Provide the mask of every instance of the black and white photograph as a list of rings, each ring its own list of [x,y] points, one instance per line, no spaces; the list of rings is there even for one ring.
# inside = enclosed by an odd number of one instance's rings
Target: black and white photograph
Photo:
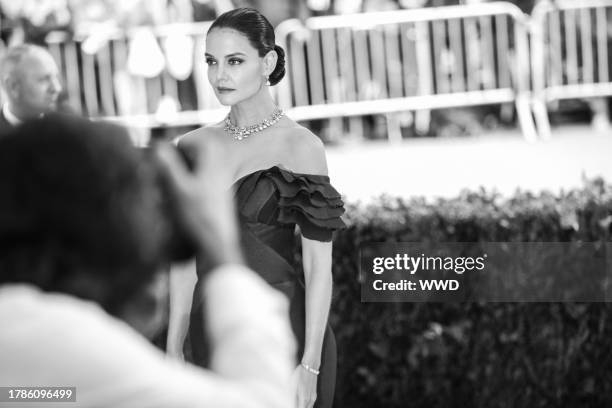
[[[288,408],[559,408],[609,408],[612,402],[612,0],[0,0],[0,407],[150,408],[213,407]]]

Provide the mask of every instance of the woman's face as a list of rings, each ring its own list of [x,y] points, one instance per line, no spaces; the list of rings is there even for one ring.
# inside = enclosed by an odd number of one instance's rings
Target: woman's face
[[[206,60],[208,67],[208,79],[220,103],[224,105],[233,105],[249,98],[256,94],[265,83],[265,69],[262,58],[258,54],[257,50],[252,46],[244,35],[235,30],[226,28],[218,28],[208,33],[206,40]]]

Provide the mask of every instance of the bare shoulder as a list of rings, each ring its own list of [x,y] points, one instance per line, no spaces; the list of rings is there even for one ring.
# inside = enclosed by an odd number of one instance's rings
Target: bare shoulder
[[[226,138],[223,138],[222,129],[221,123],[217,123],[205,126],[204,126],[191,131],[180,136],[175,140],[178,145],[188,146],[192,146],[202,144],[214,140],[219,142],[223,142]]]
[[[324,145],[320,138],[308,129],[297,124],[291,127],[287,137],[289,154],[294,160],[294,170],[302,173],[327,175],[328,172]]]

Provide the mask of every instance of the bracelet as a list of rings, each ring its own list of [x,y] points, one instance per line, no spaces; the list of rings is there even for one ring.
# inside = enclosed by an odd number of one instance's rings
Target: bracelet
[[[300,363],[300,364],[304,369],[310,373],[318,376],[320,373],[320,371],[313,368],[303,362]]]

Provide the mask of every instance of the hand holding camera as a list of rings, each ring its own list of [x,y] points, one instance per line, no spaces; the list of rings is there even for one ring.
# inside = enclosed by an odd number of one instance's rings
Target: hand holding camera
[[[206,145],[200,143],[187,146],[180,145],[178,152],[169,145],[158,145],[155,149],[156,155],[161,163],[161,172],[167,184],[168,193],[172,195],[172,203],[178,225],[183,235],[192,242],[198,256],[205,261],[207,269],[225,263],[241,263],[242,258],[239,248],[239,238],[235,216],[233,197],[227,188],[231,183],[231,175],[222,162],[224,148],[215,141],[207,141]]]

